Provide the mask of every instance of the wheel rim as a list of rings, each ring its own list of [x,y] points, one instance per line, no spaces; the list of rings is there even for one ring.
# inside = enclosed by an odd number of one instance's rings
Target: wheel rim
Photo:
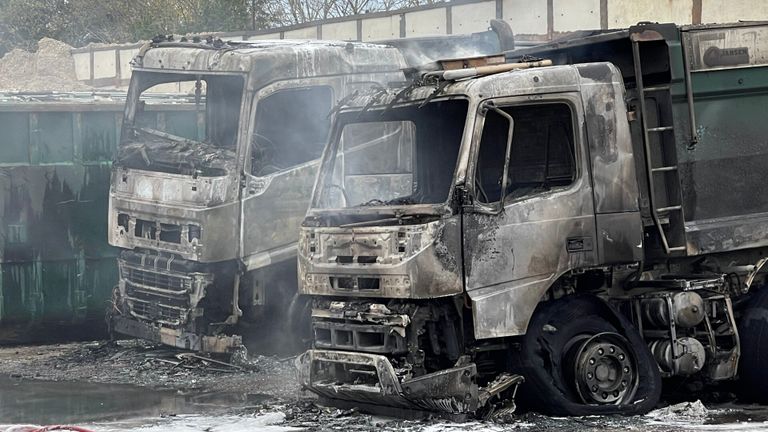
[[[573,360],[573,376],[577,393],[584,403],[593,404],[614,404],[618,405],[630,402],[636,390],[638,380],[636,359],[628,341],[619,334],[611,332],[604,332],[590,337],[578,336],[572,339],[571,348],[567,357]]]

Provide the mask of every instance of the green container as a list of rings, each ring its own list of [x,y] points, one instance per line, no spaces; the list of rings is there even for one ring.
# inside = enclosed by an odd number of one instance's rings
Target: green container
[[[0,94],[0,344],[100,337],[106,334],[105,312],[110,304],[111,291],[118,278],[116,261],[118,250],[107,244],[107,214],[111,163],[119,139],[125,93],[66,93],[36,95]],[[195,105],[181,96],[159,95],[147,102],[146,121],[159,125],[171,125],[175,134],[198,138]]]

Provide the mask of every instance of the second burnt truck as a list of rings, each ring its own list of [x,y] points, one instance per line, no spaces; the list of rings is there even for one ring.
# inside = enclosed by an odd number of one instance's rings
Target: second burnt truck
[[[334,404],[438,411],[452,415],[486,414],[495,409],[513,410],[515,398],[542,412],[560,415],[629,414],[648,412],[659,402],[663,378],[703,385],[738,379],[742,398],[767,402],[768,291],[763,271],[768,258],[768,194],[764,173],[768,158],[765,106],[768,100],[768,24],[744,24],[679,27],[672,24],[645,24],[618,31],[601,32],[499,56],[440,62],[414,74],[413,85],[350,100],[338,115],[299,237],[300,292],[312,296],[313,347],[297,359],[302,385]]]

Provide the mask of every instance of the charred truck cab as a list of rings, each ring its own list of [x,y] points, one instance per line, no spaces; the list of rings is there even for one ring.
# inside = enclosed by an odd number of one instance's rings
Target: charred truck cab
[[[287,315],[296,297],[296,233],[305,214],[321,153],[328,137],[333,106],[346,95],[391,81],[402,80],[403,57],[396,49],[379,45],[322,41],[205,42],[157,40],[143,48],[134,61],[119,150],[112,172],[109,217],[109,243],[124,250],[119,259],[120,281],[114,292],[110,320],[113,331],[178,347],[209,352],[231,352],[243,345],[242,333],[268,344],[267,336],[287,327]],[[169,114],[150,118],[144,112],[152,91],[194,92],[197,109],[196,122]]]
[[[706,384],[743,377],[744,396],[764,401],[768,381],[759,352],[766,343],[768,302],[761,271],[768,251],[768,220],[762,193],[760,171],[745,173],[754,161],[768,159],[763,120],[747,107],[765,102],[768,29],[764,24],[680,28],[670,24],[653,24],[561,42],[503,56],[440,62],[415,75],[413,85],[351,100],[338,114],[299,239],[300,292],[312,295],[313,348],[296,360],[302,385],[334,404],[439,411],[453,416],[514,409],[514,395],[534,409],[555,415],[630,414],[650,411],[659,400],[662,378],[684,378],[687,383]]]

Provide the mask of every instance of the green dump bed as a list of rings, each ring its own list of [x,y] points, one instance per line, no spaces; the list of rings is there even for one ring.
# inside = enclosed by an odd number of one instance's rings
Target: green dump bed
[[[646,252],[649,258],[680,255],[699,255],[737,249],[768,246],[768,177],[765,173],[768,159],[768,22],[748,22],[732,24],[704,25],[678,27],[673,24],[644,24],[621,30],[586,32],[574,37],[527,49],[507,52],[509,60],[518,60],[525,55],[552,59],[557,65],[605,61],[613,62],[621,71],[625,81],[627,103],[633,115],[630,122],[641,194],[641,205],[647,232]]]
[[[119,137],[125,99],[125,93],[65,93],[61,94],[0,94],[0,344],[103,336],[106,330],[104,315],[110,301],[111,290],[117,281],[116,250],[108,245],[106,230],[110,167]],[[143,120],[149,126],[196,139],[202,132],[198,127],[198,116],[193,102],[180,96],[158,95],[147,102]]]

